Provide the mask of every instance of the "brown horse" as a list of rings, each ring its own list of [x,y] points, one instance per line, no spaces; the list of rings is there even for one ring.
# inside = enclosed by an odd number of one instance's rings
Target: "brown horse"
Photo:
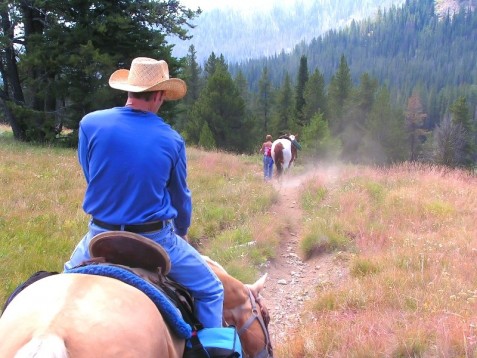
[[[252,285],[243,285],[240,281],[229,275],[222,266],[205,256],[206,261],[222,282],[224,287],[224,309],[223,313],[224,321],[224,326],[233,325],[237,327],[238,331],[245,355],[249,357],[265,358],[266,357],[273,357],[273,353],[272,346],[268,329],[270,318],[268,310],[262,300],[260,293],[263,288],[267,275],[267,273]]]
[[[137,358],[159,357],[172,358],[179,358],[183,356],[185,341],[179,338],[171,331],[153,302],[141,291],[118,280],[108,277],[83,274],[67,273],[46,277],[25,288],[10,303],[0,319],[0,357],[5,358],[47,357],[56,358]],[[259,294],[263,287],[266,275],[251,285],[245,285],[229,275],[217,264],[208,259],[211,267],[223,282],[225,294],[224,309],[224,322],[237,327],[241,340],[243,350],[246,357],[273,357],[272,348],[268,331],[268,311],[261,301]]]
[[[294,135],[290,135],[281,137],[272,143],[272,158],[274,161],[277,171],[277,177],[281,177],[281,176],[286,170],[290,168],[297,157],[297,150],[298,142],[296,142]]]

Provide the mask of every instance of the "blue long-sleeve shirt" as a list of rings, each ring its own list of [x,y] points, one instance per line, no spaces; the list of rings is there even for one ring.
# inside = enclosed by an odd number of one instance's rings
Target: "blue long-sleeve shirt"
[[[134,110],[127,107],[116,107],[109,109],[93,112],[85,116],[80,122],[78,156],[87,184],[83,205],[83,209],[94,218],[110,224],[138,224],[161,220],[173,219],[177,235],[185,235],[190,225],[192,206],[191,195],[187,183],[187,169],[185,143],[181,136],[158,116],[152,113]]]

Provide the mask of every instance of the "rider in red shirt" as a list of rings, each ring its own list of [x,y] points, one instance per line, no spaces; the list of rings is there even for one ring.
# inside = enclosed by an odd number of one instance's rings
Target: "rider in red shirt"
[[[272,136],[267,134],[266,139],[266,140],[262,145],[261,150],[260,148],[260,153],[263,153],[263,161],[264,179],[267,181],[271,179],[272,179],[273,169],[273,160],[271,155],[272,141]]]

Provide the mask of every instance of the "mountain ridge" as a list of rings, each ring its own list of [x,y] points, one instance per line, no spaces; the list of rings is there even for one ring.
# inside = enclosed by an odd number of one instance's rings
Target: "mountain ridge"
[[[213,9],[205,11],[194,22],[197,27],[189,30],[189,34],[193,36],[192,40],[182,41],[175,38],[168,38],[169,42],[174,45],[172,53],[177,57],[185,57],[190,46],[194,44],[199,64],[203,63],[213,51],[217,55],[223,54],[227,62],[239,62],[249,59],[271,56],[283,52],[290,52],[298,44],[303,41],[308,42],[329,30],[343,27],[350,24],[352,20],[358,20],[374,16],[379,11],[394,6],[400,6],[405,0],[363,0],[359,5],[353,0],[329,0],[325,1],[307,0],[296,0],[285,4],[277,4],[267,10],[263,9],[258,12],[239,10],[230,8],[222,9]]]

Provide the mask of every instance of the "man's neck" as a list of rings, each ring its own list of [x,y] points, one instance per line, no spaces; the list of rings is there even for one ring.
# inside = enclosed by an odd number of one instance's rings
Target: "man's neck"
[[[151,102],[146,101],[144,100],[133,98],[128,98],[127,103],[126,101],[125,107],[140,111],[150,112],[152,111],[151,106]]]

